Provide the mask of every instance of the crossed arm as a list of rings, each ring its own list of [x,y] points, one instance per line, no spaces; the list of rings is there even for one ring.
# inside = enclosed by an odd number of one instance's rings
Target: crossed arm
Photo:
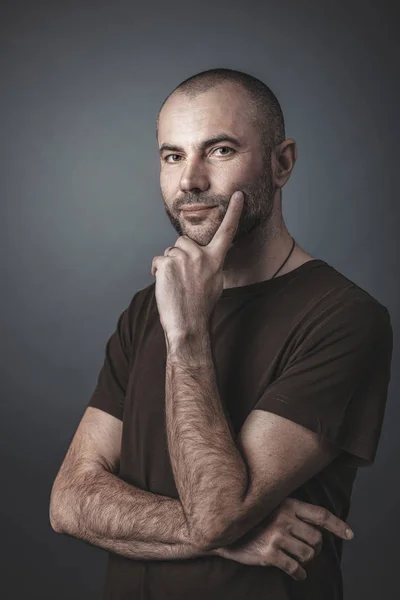
[[[212,553],[194,546],[190,541],[182,506],[178,500],[146,491],[125,482],[115,474],[118,469],[123,421],[99,409],[89,406],[83,416],[53,485],[50,500],[50,523],[55,532],[67,534],[104,549],[134,559],[177,559],[192,558]]]
[[[166,405],[168,444],[180,500],[151,493],[131,485],[115,475],[118,467],[123,422],[100,410],[88,407],[53,485],[50,507],[50,519],[54,531],[66,533],[107,550],[130,558],[153,559],[182,559],[220,553],[221,548],[239,539],[267,516],[290,492],[324,466],[335,453],[321,444],[313,433],[285,419],[264,411],[253,411],[245,423],[235,444],[230,425],[223,412],[215,380],[215,372],[208,346],[202,337],[202,350],[187,341],[176,343],[169,342],[166,375]]]
[[[344,539],[346,524],[325,509],[293,499],[287,499],[238,545],[207,550],[196,546],[190,541],[182,505],[178,500],[144,491],[122,480],[114,474],[118,467],[122,428],[122,422],[106,412],[89,406],[84,414],[53,486],[50,504],[50,521],[54,531],[71,535],[88,543],[132,559],[168,560],[196,558],[200,556],[216,555],[245,564],[277,567],[295,579],[304,579],[305,573],[303,567],[318,554],[322,546],[321,527]]]

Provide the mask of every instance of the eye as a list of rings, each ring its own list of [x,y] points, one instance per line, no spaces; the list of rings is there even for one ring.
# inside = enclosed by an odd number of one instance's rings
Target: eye
[[[178,157],[181,155],[173,154],[168,154],[170,155],[166,155],[163,160],[166,162],[172,162],[167,160],[170,156],[176,156],[174,157],[178,156]],[[174,163],[178,161],[172,161]]]
[[[228,147],[217,147],[214,152],[216,152],[218,150],[229,150],[230,152],[231,153],[235,151],[232,148]],[[230,154],[229,153],[227,154],[222,154],[222,156],[226,156]]]
[[[163,158],[164,162],[168,163],[173,164],[180,161],[172,160],[173,161],[167,160],[171,157],[177,157],[182,158],[180,155],[176,154],[168,154]],[[219,150],[229,150],[228,154],[225,153],[219,156],[227,156],[235,151],[230,147],[219,147],[215,148],[212,154]]]

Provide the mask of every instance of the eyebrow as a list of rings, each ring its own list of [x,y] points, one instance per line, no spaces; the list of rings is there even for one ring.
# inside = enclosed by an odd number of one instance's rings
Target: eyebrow
[[[236,138],[231,135],[222,133],[203,141],[199,146],[199,150],[204,150],[210,146],[222,142],[229,142],[238,147],[242,147],[241,142]],[[174,152],[184,152],[183,147],[176,145],[172,145],[167,143],[163,143],[159,150],[160,154],[167,150]]]

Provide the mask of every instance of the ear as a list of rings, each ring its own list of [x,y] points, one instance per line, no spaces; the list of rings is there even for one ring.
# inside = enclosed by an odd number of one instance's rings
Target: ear
[[[290,138],[278,145],[273,151],[271,156],[272,158],[272,165],[275,183],[277,187],[283,187],[289,178],[297,158],[297,145],[295,140]]]

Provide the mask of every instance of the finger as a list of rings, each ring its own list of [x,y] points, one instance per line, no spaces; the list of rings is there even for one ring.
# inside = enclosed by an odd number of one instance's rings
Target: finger
[[[184,251],[176,245],[167,247],[164,253],[164,257],[170,258],[171,257],[179,256]]]
[[[231,197],[227,210],[219,227],[207,247],[211,249],[219,255],[223,259],[231,245],[238,226],[239,220],[243,209],[244,201],[244,197],[243,192],[237,190]]]
[[[298,519],[291,524],[290,533],[291,535],[306,543],[308,545],[314,548],[316,555],[320,553],[323,543],[323,539],[321,531],[318,527],[309,524]]]
[[[162,256],[157,256],[153,258],[152,263],[151,272],[154,277],[156,274],[157,269],[159,268],[163,260],[165,260],[166,257]]]
[[[354,533],[348,525],[329,511],[323,507],[299,501],[295,506],[295,512],[296,516],[305,521],[321,527],[346,540],[352,539],[354,537]]]
[[[314,548],[296,538],[289,535],[284,535],[279,542],[279,547],[280,549],[290,553],[291,556],[301,564],[303,565],[308,563],[315,558],[316,552]]]
[[[294,579],[297,580],[302,580],[306,579],[307,575],[306,571],[302,567],[297,561],[289,556],[285,552],[278,550],[276,554],[276,559],[274,562],[274,566],[276,566],[282,570]]]
[[[196,242],[190,238],[186,236],[180,236],[175,243],[175,247],[177,247],[184,251],[188,254],[195,257],[201,254],[203,249],[199,246]]]

